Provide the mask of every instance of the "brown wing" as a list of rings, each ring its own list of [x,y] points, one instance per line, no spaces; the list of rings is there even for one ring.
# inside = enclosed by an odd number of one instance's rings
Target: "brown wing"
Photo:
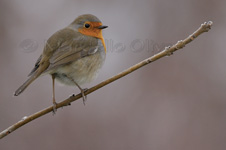
[[[34,73],[36,72],[40,65],[40,61],[43,59],[49,61],[49,66],[44,70],[43,71],[45,72],[50,70],[58,66],[63,65],[87,56],[95,53],[98,48],[97,46],[99,41],[95,38],[87,36],[84,36],[77,32],[71,29],[67,28],[66,28],[57,32],[50,37],[47,42],[44,49],[43,53],[38,59],[35,64],[35,67],[34,67],[29,75],[30,76]]]
[[[46,71],[50,70],[58,66],[70,63],[79,59],[93,54],[97,51],[98,47],[98,40],[95,38],[86,36],[86,37],[77,32],[72,32],[73,34],[69,33],[68,34],[66,40],[61,43],[60,47],[54,51],[52,55],[49,60],[50,64]]]

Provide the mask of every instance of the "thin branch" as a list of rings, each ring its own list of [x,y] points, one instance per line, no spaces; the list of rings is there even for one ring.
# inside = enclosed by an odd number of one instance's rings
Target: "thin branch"
[[[176,51],[183,48],[184,46],[192,41],[196,38],[201,34],[210,30],[213,23],[214,22],[210,21],[209,22],[201,24],[201,26],[192,34],[185,39],[177,42],[175,45],[166,47],[165,48],[164,50],[158,53],[151,57],[144,60],[137,64],[114,76],[96,85],[89,89],[85,92],[85,95],[87,95],[103,87],[104,86],[109,84],[114,81],[119,79],[144,66],[161,58],[165,56],[169,56],[173,54]],[[8,135],[17,129],[30,122],[33,120],[38,118],[54,110],[52,106],[49,106],[49,107],[42,110],[38,112],[27,117],[28,116],[23,117],[20,121],[9,127],[0,133],[0,139]],[[77,95],[73,95],[67,99],[57,104],[57,109],[61,107],[70,105],[70,103],[82,97],[81,93]]]

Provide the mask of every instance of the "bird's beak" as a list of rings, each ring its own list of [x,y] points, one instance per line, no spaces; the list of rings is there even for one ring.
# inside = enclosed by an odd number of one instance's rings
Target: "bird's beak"
[[[108,27],[109,26],[102,25],[96,28],[100,29],[104,29]]]

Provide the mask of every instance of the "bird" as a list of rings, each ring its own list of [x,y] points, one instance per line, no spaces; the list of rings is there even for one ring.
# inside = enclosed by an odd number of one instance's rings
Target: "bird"
[[[46,42],[42,53],[35,63],[34,67],[29,74],[27,80],[15,91],[14,96],[18,96],[35,80],[39,77],[47,74],[51,75],[52,79],[52,92],[53,112],[56,112],[57,103],[55,99],[55,79],[60,82],[66,85],[76,86],[80,89],[82,96],[84,105],[86,100],[86,96],[84,93],[86,89],[81,88],[82,84],[91,82],[96,78],[98,73],[100,69],[103,65],[106,57],[106,47],[104,39],[101,31],[109,26],[101,24],[103,23],[95,16],[91,14],[84,14],[79,16],[69,25],[53,34]]]

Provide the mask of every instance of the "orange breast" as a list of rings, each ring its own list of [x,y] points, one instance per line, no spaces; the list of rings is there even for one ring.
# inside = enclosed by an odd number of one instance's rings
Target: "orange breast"
[[[88,23],[92,26],[89,28],[87,28],[83,27],[85,28],[80,28],[78,31],[83,34],[89,36],[95,37],[101,39],[102,43],[104,47],[106,53],[106,48],[103,36],[102,35],[102,30],[97,28],[103,24],[99,22],[86,22]]]

